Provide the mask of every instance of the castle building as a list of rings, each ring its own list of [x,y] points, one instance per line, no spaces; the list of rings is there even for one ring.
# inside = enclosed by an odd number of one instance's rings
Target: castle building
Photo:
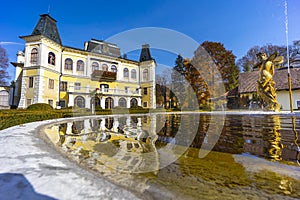
[[[17,61],[11,63],[16,67],[15,86],[15,95],[12,103],[20,108],[27,108],[29,105],[37,103],[47,103],[54,107],[62,108],[73,106],[83,108],[92,108],[93,105],[100,106],[104,109],[110,109],[117,106],[129,108],[132,106],[141,106],[145,108],[156,108],[155,85],[155,79],[156,61],[151,57],[149,44],[142,45],[142,48],[139,61],[131,60],[121,56],[120,49],[117,45],[100,40],[92,39],[84,44],[84,48],[80,49],[63,45],[57,28],[56,21],[48,14],[42,14],[32,33],[26,36],[20,36],[26,43],[24,52],[20,50],[17,55]]]

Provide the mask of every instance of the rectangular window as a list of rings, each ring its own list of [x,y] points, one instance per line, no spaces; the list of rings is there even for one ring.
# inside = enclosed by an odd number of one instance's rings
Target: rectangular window
[[[299,100],[297,101],[296,102],[298,110],[300,107],[300,101]]]
[[[48,104],[53,107],[53,100],[52,99],[48,99]]]
[[[148,93],[148,91],[146,87],[144,89],[144,95],[147,95]]]
[[[29,77],[29,88],[33,88],[34,78],[35,77]]]
[[[64,100],[60,100],[60,104],[61,108],[65,108],[66,106],[66,101]]]
[[[31,99],[27,99],[26,101],[27,107],[31,105],[32,103]]]
[[[49,89],[54,89],[54,80],[53,79],[49,79],[48,88]]]
[[[63,81],[62,81],[60,85],[60,90],[63,91],[67,91],[67,82]]]
[[[75,86],[74,89],[76,90],[80,90],[81,88],[81,83],[77,82],[73,85]]]
[[[143,102],[143,107],[147,107],[148,105],[148,103],[147,102]]]

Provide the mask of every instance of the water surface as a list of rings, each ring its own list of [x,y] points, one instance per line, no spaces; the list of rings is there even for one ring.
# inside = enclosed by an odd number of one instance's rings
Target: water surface
[[[76,160],[80,165],[95,172],[100,175],[147,198],[168,199],[214,199],[219,198],[226,199],[239,198],[266,199],[270,198],[279,199],[300,198],[299,140],[298,135],[300,122],[300,118],[284,115],[225,115],[192,113],[188,114],[173,114],[154,114],[130,116],[114,116],[85,118],[78,120],[64,122],[46,127],[45,132],[49,139],[72,159]]]

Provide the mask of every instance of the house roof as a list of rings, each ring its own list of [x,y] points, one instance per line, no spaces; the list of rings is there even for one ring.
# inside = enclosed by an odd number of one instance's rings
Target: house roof
[[[241,93],[249,93],[256,92],[257,82],[259,74],[259,71],[253,71],[251,72],[240,73],[239,76],[239,81],[238,92]],[[275,82],[275,86],[278,91],[281,90],[287,90],[289,89],[288,82],[288,75],[287,68],[282,68],[284,69],[277,69],[274,74],[273,79]],[[292,88],[293,90],[298,89],[300,89],[300,68],[290,68],[290,72],[292,84]]]
[[[234,97],[238,96],[238,87],[236,87],[226,93],[225,95],[228,97]]]

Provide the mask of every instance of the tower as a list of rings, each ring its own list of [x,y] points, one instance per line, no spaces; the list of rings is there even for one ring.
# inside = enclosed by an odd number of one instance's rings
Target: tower
[[[142,90],[142,95],[143,95],[142,99],[142,103],[143,107],[148,107],[154,109],[156,108],[156,90],[155,86],[156,86],[155,76],[156,64],[155,60],[151,57],[150,50],[150,46],[149,44],[145,44],[141,46],[143,47],[142,48],[139,61],[140,61],[140,83]]]

